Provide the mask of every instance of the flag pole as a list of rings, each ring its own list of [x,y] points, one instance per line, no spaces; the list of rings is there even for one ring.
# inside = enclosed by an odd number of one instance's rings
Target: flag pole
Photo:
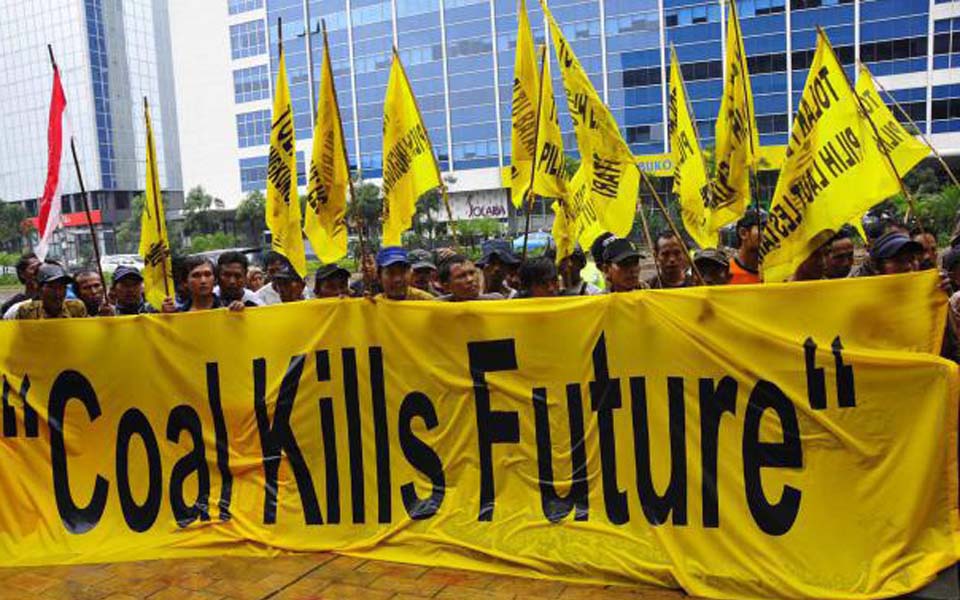
[[[104,277],[101,262],[101,255],[97,241],[97,237],[87,196],[73,136],[71,131],[70,142],[71,153],[74,164],[80,190],[81,199],[90,232],[96,266],[97,271],[100,277],[102,284],[104,301],[108,302],[106,279]],[[48,51],[52,66],[56,74],[59,72],[58,66],[55,59],[51,44],[48,44]]]
[[[364,239],[363,230],[365,223],[361,208],[357,203],[356,194],[352,177],[349,172],[349,158],[346,146],[342,120],[333,74],[332,72],[329,74],[332,87],[331,91],[340,131],[341,140],[344,140],[343,149],[344,158],[348,171],[348,186],[351,204],[356,211],[358,223],[358,235],[360,247],[361,261],[361,267],[363,258],[367,252]],[[325,19],[321,19],[324,50],[327,58],[326,63],[332,71],[332,63],[330,57]]]
[[[647,219],[643,207],[642,195],[638,199],[637,213],[639,213],[641,221],[642,231],[645,237],[646,242],[652,253],[658,278],[662,283],[662,272],[660,266],[660,262],[656,250],[655,244],[652,238]]]
[[[700,285],[704,285],[705,281],[690,253],[689,248],[672,218],[669,213],[663,201],[650,180],[646,175],[639,167],[639,165],[635,165],[641,178],[650,190],[661,212],[664,216],[673,234],[682,246],[685,255],[688,259],[690,263],[692,272]],[[655,253],[656,248],[652,247]]]
[[[526,210],[522,252],[522,261],[526,261],[528,248],[528,241],[534,198],[533,186],[536,175],[537,161],[537,149],[539,141],[539,126],[542,108],[545,65],[548,58],[546,54],[546,43],[540,49],[541,61],[535,124],[534,126],[533,153],[531,164],[530,180],[525,197],[524,209]]]
[[[917,131],[924,143],[928,146],[944,169],[954,185],[960,187],[960,182],[925,133],[910,116],[900,104],[883,85],[877,78],[871,78],[900,112]],[[862,67],[866,68],[866,64],[860,63]]]
[[[152,131],[152,125],[151,123],[150,137],[147,141],[147,146],[146,150],[151,171],[148,175],[153,192],[154,210],[158,240],[163,240],[162,224],[165,219],[165,215],[159,209],[160,190],[158,188],[158,175],[156,172],[156,163],[155,148],[153,144]],[[164,291],[166,296],[170,298],[170,293],[167,268],[167,255],[161,257],[160,265],[164,284]],[[145,120],[148,113],[148,101],[145,95],[143,99]],[[169,248],[167,248],[165,253],[169,253]]]
[[[460,247],[457,222],[453,216],[449,201],[447,186],[442,177],[439,165],[429,133],[428,129],[423,119],[416,97],[411,94],[414,106],[417,112],[418,118],[423,126],[424,132],[430,147],[437,176],[440,186],[441,195],[451,227],[451,232],[455,249],[459,251]],[[398,49],[394,45],[393,50],[394,56],[398,63],[405,80],[409,83],[409,79],[406,74],[402,61],[400,61]],[[451,158],[448,157],[448,164]]]

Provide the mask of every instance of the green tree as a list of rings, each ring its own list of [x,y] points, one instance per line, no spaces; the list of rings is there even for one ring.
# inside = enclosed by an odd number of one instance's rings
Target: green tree
[[[22,205],[15,203],[8,203],[0,200],[0,248],[17,252],[21,251],[23,246],[23,237],[32,229],[32,225],[28,228],[24,227],[25,222],[29,224],[26,211]]]
[[[183,231],[188,236],[216,232],[218,228],[218,219],[212,210],[222,210],[224,206],[223,201],[207,194],[202,186],[196,186],[189,191],[184,201],[184,214]]]
[[[442,202],[440,191],[435,189],[426,193],[418,200],[415,213],[413,219],[413,228],[419,237],[423,239],[424,228],[428,237],[431,241],[435,238],[436,223],[432,216],[440,211]]]
[[[140,236],[141,222],[145,198],[141,193],[132,198],[130,205],[130,213],[127,219],[121,223],[116,228],[116,238],[117,248],[120,253],[137,253]]]
[[[379,237],[380,221],[382,210],[382,201],[380,195],[380,188],[374,184],[361,181],[355,182],[354,189],[356,200],[348,203],[347,212],[347,218],[350,225],[358,230],[362,222],[363,234],[366,241],[372,242]]]
[[[195,235],[191,237],[190,244],[186,250],[189,254],[234,247],[238,244],[235,236],[221,232]]]
[[[265,216],[266,206],[266,200],[264,194],[258,190],[254,190],[247,194],[237,207],[235,216],[237,223],[241,225],[248,236],[247,240],[251,245],[255,245],[259,244],[263,232],[266,228]]]

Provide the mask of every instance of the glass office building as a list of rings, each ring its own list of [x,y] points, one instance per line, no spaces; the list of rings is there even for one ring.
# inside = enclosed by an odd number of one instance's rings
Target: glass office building
[[[277,21],[280,17],[296,120],[298,146],[309,157],[311,129],[322,54],[321,22],[326,23],[350,157],[366,178],[380,177],[382,106],[393,46],[398,46],[443,170],[451,173],[457,195],[474,194],[474,202],[505,201],[501,183],[501,168],[510,164],[511,92],[517,29],[517,0],[229,0],[238,142],[245,153],[240,161],[243,190],[264,188],[266,147],[262,131],[269,131],[269,89],[275,77]],[[960,1],[926,0],[737,0],[749,63],[761,145],[785,145],[795,106],[801,94],[816,41],[816,26],[823,26],[853,79],[857,60],[866,64],[944,154],[960,152]],[[666,106],[669,47],[673,44],[681,61],[703,144],[712,145],[722,89],[725,17],[721,0],[551,0],[551,10],[601,95],[609,105],[636,155],[654,155],[667,152]],[[575,151],[576,145],[554,56],[554,89],[558,96],[567,152]],[[536,0],[527,0],[536,43],[544,42],[544,19]]]
[[[131,198],[145,188],[145,130],[143,116],[143,97],[150,100],[161,188],[168,193],[167,208],[182,206],[182,186],[168,14],[166,0],[4,0],[4,17],[0,22],[0,39],[5,50],[0,57],[0,140],[0,199],[23,203],[31,217],[36,215],[38,198],[42,195],[47,169],[47,133],[52,77],[47,45],[51,43],[59,65],[67,102],[67,115],[75,140],[85,187],[89,193],[102,244],[109,253],[114,249],[113,225],[128,217]],[[61,237],[64,247],[54,251],[65,258],[74,258],[71,236],[87,235],[86,222],[69,216],[82,210],[77,179],[72,161],[62,164],[60,179],[67,225]]]

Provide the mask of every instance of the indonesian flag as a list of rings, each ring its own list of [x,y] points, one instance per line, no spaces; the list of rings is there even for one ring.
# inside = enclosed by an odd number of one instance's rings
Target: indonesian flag
[[[54,76],[48,127],[48,166],[46,182],[39,208],[38,229],[40,239],[35,251],[41,261],[45,259],[54,230],[60,225],[61,215],[60,184],[60,169],[68,144],[67,124],[65,112],[66,101],[58,69],[54,69]]]

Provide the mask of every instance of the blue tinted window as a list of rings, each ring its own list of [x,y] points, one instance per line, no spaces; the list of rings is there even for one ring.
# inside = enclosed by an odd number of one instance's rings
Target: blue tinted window
[[[257,20],[230,26],[231,52],[232,58],[236,59],[259,55],[266,53],[266,34],[263,20]]]
[[[266,65],[260,65],[252,67],[233,71],[235,98],[236,103],[240,103],[270,98],[270,86],[268,69]]]
[[[263,6],[263,0],[228,0],[228,10],[230,15],[236,14],[262,8]]]
[[[268,145],[270,136],[271,124],[271,112],[268,110],[260,110],[251,112],[238,114],[236,117],[238,139],[240,147],[246,147],[262,145]]]

